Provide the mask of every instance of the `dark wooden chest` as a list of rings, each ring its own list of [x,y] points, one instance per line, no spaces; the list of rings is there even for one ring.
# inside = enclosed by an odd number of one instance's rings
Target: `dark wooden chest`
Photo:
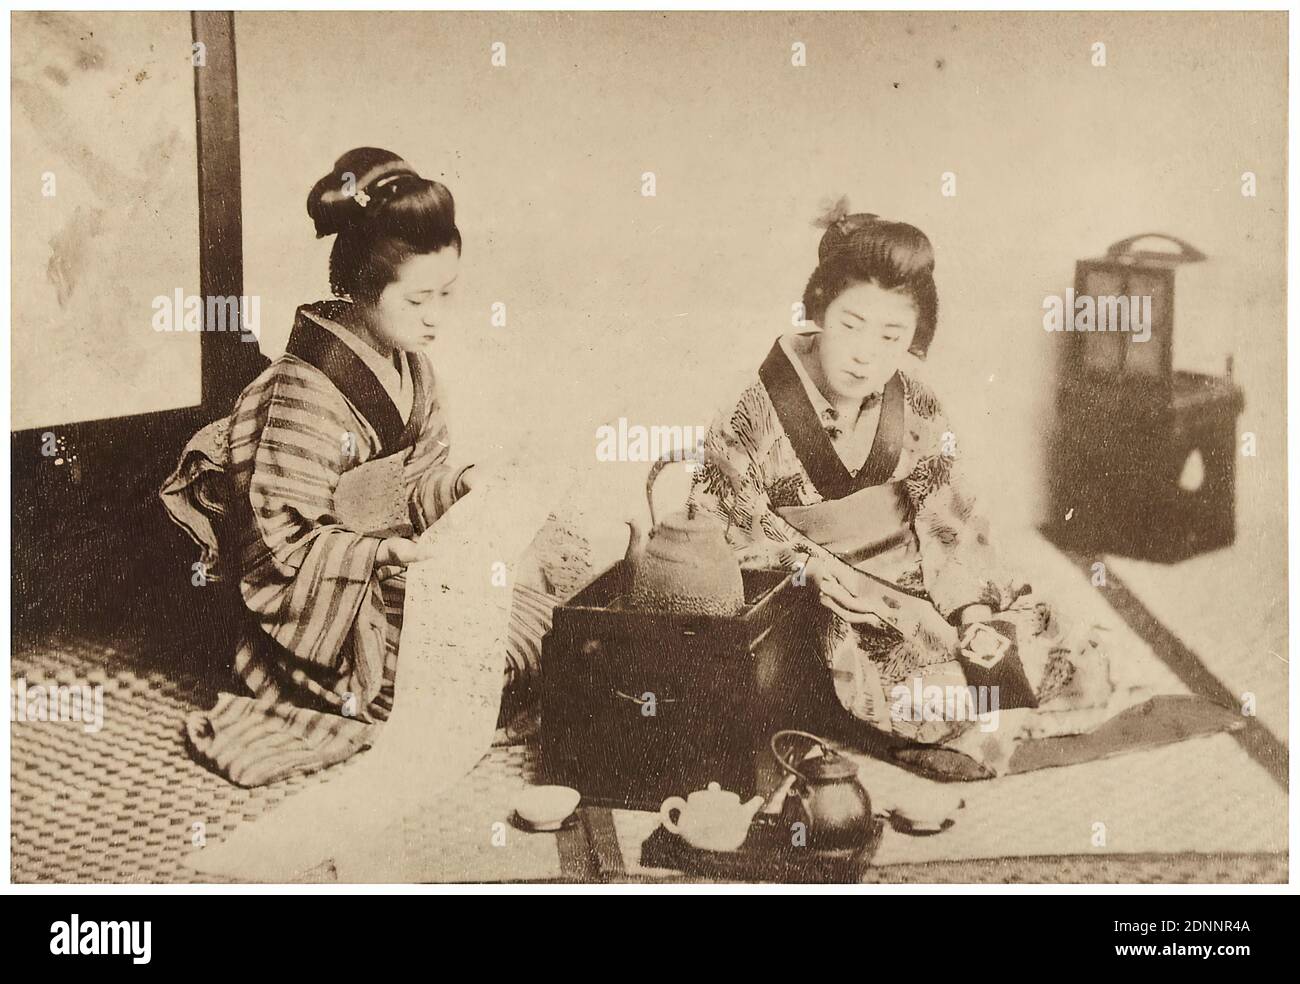
[[[1242,392],[1229,378],[1175,371],[1169,389],[1124,378],[1107,383],[1094,378],[1063,381],[1058,390],[1057,423],[1047,451],[1051,510],[1046,532],[1063,547],[1094,555],[1108,553],[1169,563],[1232,543],[1235,537],[1235,472],[1238,449],[1236,426],[1243,404]]]
[[[590,804],[657,810],[665,798],[704,788],[713,780],[745,798],[763,790],[767,741],[774,730],[796,724],[806,695],[825,673],[810,652],[787,643],[792,608],[808,590],[792,585],[788,573],[777,571],[744,572],[746,607],[735,617],[686,616],[630,611],[621,606],[626,567],[621,561],[556,611],[542,648],[542,770],[545,781],[576,787]]]

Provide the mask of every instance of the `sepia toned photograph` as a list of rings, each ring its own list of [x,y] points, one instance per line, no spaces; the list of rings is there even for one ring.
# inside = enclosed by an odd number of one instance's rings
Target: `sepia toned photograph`
[[[1286,885],[1290,882],[1287,437],[1288,11],[19,11],[10,13],[10,880],[14,885],[623,886],[640,894],[672,886]],[[74,916],[50,952],[85,945]]]

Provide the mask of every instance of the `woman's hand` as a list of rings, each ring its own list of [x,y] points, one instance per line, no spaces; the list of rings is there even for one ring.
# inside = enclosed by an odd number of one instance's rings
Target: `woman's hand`
[[[472,464],[455,475],[454,481],[448,482],[448,473],[444,470],[434,470],[422,477],[418,490],[421,510],[428,523],[434,523],[461,498],[472,490],[476,469]]]
[[[820,603],[847,621],[856,624],[864,622],[883,624],[884,620],[877,614],[871,599],[859,595],[845,584],[847,572],[840,572],[838,577],[833,563],[819,557],[810,557],[804,565],[803,574],[806,579],[818,592]]]
[[[402,537],[389,537],[382,541],[377,552],[375,562],[376,568],[391,566],[407,567],[415,562],[425,559],[428,555],[427,549],[415,540]]]
[[[808,580],[817,587],[821,604],[849,623],[895,628],[910,639],[922,628],[939,638],[951,636],[953,630],[933,606],[927,602],[884,587],[844,564],[842,571],[836,571],[834,565],[820,558],[810,558],[805,569]]]
[[[959,618],[960,624],[963,628],[975,622],[987,622],[993,620],[994,614],[992,606],[981,604],[972,604],[961,609]]]

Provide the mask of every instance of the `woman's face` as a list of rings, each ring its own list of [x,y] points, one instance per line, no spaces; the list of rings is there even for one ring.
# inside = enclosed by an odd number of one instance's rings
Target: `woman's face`
[[[817,349],[823,384],[832,395],[844,401],[856,401],[880,391],[901,365],[916,333],[917,312],[913,299],[904,292],[884,289],[871,282],[861,282],[848,287],[835,298],[827,308],[821,323],[822,331],[817,337]]]
[[[458,250],[452,245],[435,252],[410,256],[398,269],[396,279],[388,285],[367,312],[366,322],[372,333],[384,346],[403,351],[414,351],[424,349],[431,345],[440,331],[449,327],[460,258]]]

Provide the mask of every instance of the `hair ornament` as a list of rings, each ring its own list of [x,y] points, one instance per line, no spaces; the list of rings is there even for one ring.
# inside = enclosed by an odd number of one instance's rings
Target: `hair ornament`
[[[812,224],[826,230],[819,246],[819,255],[822,260],[839,251],[850,248],[854,234],[878,221],[880,217],[873,213],[861,213],[851,214],[848,196],[841,196],[832,203],[823,203],[824,213]]]
[[[333,183],[337,186],[323,188],[320,193],[320,201],[325,207],[336,206],[348,200],[354,201],[363,210],[372,202],[379,191],[385,191],[390,196],[396,181],[405,178],[419,178],[418,172],[402,159],[395,158],[383,162],[360,175],[354,175],[350,172],[336,173]]]
[[[834,201],[824,200],[821,207],[823,214],[812,222],[814,226],[825,229],[829,229],[833,226],[842,226],[850,213],[849,199],[845,194]]]

